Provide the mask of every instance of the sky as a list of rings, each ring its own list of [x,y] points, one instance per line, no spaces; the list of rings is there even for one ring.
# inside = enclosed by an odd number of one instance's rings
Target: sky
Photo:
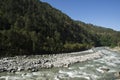
[[[70,17],[75,20],[79,20],[84,22],[86,23],[90,23],[96,25],[105,27],[114,29],[115,30],[120,31],[120,21],[119,23],[120,19],[120,0],[41,0],[41,1],[49,3],[49,4],[55,8],[56,8],[60,10],[64,13],[66,14]]]

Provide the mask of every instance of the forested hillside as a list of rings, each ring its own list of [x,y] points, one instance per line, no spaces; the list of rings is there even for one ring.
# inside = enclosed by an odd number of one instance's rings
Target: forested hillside
[[[120,31],[116,31],[112,29],[108,28],[103,28],[105,27],[98,26],[91,24],[87,24],[83,22],[79,21],[76,21],[76,22],[79,26],[83,26],[82,27],[93,35],[97,37],[98,37],[99,43],[98,45],[98,43],[95,45],[102,46],[112,46],[110,47],[119,46],[120,44]]]
[[[92,25],[82,23],[74,21],[70,17],[46,3],[44,3],[38,0],[1,0],[0,3],[0,56],[5,56],[20,55],[43,54],[47,53],[48,54],[66,52],[77,51],[84,50],[90,48],[94,46],[111,46],[113,42],[114,47],[120,40],[118,37],[120,36],[119,32],[114,31],[110,30],[103,29],[101,28],[97,28]],[[109,40],[111,40],[110,44],[109,41]],[[96,32],[97,30],[97,34]]]

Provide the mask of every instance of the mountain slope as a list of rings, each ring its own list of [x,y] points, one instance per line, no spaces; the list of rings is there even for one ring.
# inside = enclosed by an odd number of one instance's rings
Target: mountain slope
[[[103,28],[105,27],[98,26],[91,24],[87,24],[83,22],[79,21],[75,21],[78,25],[83,27],[84,29],[88,31],[93,35],[94,35],[98,36],[99,44],[96,45],[101,46],[112,46],[112,47],[116,46],[120,44],[120,31],[116,31],[112,29],[108,28]]]
[[[94,34],[86,28],[84,28],[77,23],[68,16],[60,11],[54,8],[48,4],[46,3],[44,3],[38,0],[4,0],[0,1],[0,54],[1,56],[8,55],[6,56],[19,55],[25,55],[25,54],[29,55],[33,54],[58,53],[65,52],[78,51],[82,50],[87,49],[93,46],[97,46],[101,45],[99,37],[97,34]]]

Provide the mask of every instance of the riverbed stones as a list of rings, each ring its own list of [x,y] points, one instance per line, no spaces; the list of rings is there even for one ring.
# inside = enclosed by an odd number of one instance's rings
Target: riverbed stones
[[[9,72],[12,72],[13,73],[17,71],[17,67],[15,66],[11,66],[7,68],[8,73]]]
[[[95,53],[91,53],[83,55],[80,54],[82,53],[77,52],[79,53],[72,54],[74,53],[68,53],[70,54],[66,53],[62,54],[50,55],[43,55],[45,56],[41,55],[43,56],[39,55],[26,56],[22,56],[11,57],[1,58],[0,60],[0,72],[8,71],[9,72],[15,72],[19,71],[17,72],[24,71],[30,71],[35,72],[41,69],[41,68],[45,68],[60,67],[69,67],[71,64],[85,61],[96,59],[100,58],[104,55],[99,51],[98,52],[96,51]]]
[[[6,68],[0,68],[0,72],[6,72],[7,71]]]

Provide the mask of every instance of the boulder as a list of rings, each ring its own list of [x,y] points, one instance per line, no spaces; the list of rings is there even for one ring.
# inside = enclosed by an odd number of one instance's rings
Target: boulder
[[[37,72],[39,70],[36,68],[32,68],[31,71],[33,72]]]
[[[120,72],[115,72],[114,77],[115,75],[115,77],[120,79]]]
[[[69,67],[70,64],[64,64],[63,67]]]
[[[107,68],[101,68],[101,70],[105,71],[103,72],[107,72],[111,69]]]
[[[22,67],[18,67],[17,71],[23,71],[25,69]]]
[[[34,67],[30,66],[32,67],[27,67],[26,70],[32,72],[37,72],[39,70],[35,67]]]

